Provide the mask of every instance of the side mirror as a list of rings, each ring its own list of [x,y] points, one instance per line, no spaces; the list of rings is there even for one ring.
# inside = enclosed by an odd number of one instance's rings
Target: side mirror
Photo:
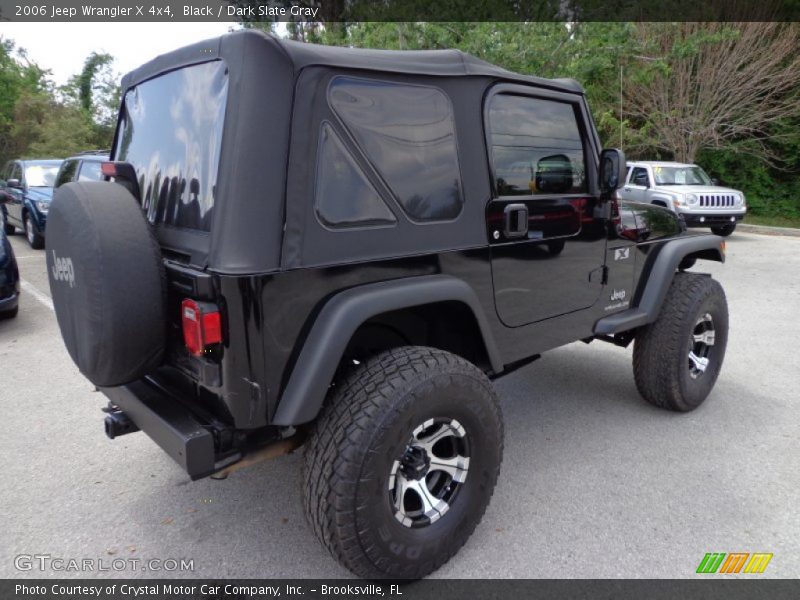
[[[608,198],[613,192],[624,184],[627,170],[626,162],[624,153],[618,149],[606,149],[601,152],[600,161],[599,178],[601,194],[603,198]]]
[[[11,188],[22,189],[22,187],[21,183],[19,179],[8,179],[6,183],[7,187]]]
[[[711,178],[712,185],[717,186],[721,185],[720,184],[720,182],[718,178]]]
[[[539,192],[552,193],[567,193],[573,186],[573,166],[568,156],[563,154],[557,154],[541,158],[537,163],[535,180],[536,188]]]

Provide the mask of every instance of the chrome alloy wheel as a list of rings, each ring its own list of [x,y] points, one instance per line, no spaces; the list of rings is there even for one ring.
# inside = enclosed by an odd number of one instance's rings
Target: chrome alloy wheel
[[[390,500],[395,512],[395,518],[403,525],[410,528],[424,527],[437,521],[451,508],[466,480],[469,468],[469,441],[465,428],[456,419],[429,419],[415,429],[401,456],[393,463],[390,474],[388,488]]]
[[[693,329],[692,335],[689,343],[688,364],[690,375],[695,380],[704,373],[708,367],[710,362],[709,355],[715,343],[715,332],[713,320],[709,313],[706,313],[698,319]]]

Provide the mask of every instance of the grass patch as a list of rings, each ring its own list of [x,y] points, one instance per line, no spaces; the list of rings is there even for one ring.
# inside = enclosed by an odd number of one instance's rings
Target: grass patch
[[[749,224],[780,227],[800,228],[800,216],[766,216],[747,214],[743,222]]]

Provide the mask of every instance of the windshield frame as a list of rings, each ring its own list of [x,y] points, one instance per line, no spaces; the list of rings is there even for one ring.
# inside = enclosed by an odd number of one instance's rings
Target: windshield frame
[[[689,165],[685,166],[655,166],[652,168],[654,181],[657,186],[670,186],[674,185],[699,186],[713,186],[713,182],[706,172],[699,165]],[[680,183],[676,182],[678,172],[684,172],[684,182]],[[688,176],[690,173],[695,181],[690,181]],[[671,177],[665,178],[664,174],[671,174]]]
[[[43,188],[50,188],[54,187],[59,170],[63,161],[51,160],[39,160],[35,161],[23,161],[23,176],[26,187]],[[46,182],[48,171],[52,174],[52,185],[36,185],[31,182],[30,168],[31,169],[41,169],[45,174],[40,180]],[[33,180],[38,182],[41,178],[37,177]]]

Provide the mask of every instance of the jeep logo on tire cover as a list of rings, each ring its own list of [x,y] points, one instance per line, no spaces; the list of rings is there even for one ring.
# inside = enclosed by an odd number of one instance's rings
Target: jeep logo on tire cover
[[[610,299],[611,301],[624,300],[626,296],[626,291],[624,290],[618,290],[614,289],[612,295],[611,293]]]
[[[70,257],[58,258],[53,249],[53,262],[52,273],[54,281],[61,281],[68,282],[71,288],[75,286],[75,280],[73,264]]]

